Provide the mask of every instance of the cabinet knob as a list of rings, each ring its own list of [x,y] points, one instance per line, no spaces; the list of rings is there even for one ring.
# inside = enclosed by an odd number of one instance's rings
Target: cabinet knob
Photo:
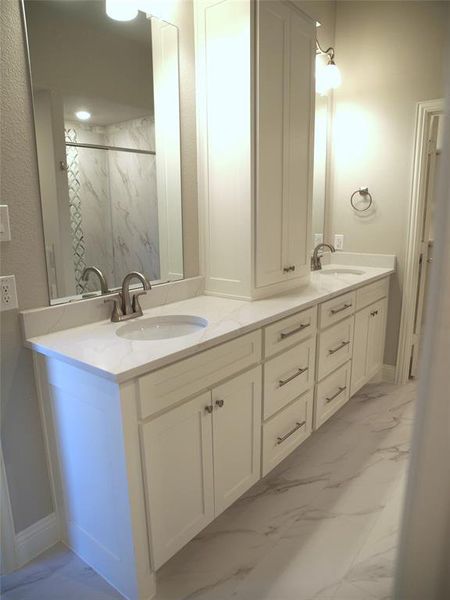
[[[292,266],[285,267],[283,268],[283,272],[286,273],[290,272],[295,271],[296,268],[295,265],[290,265]]]
[[[378,314],[378,310],[374,310],[376,311],[373,311],[370,313],[372,317],[376,316]]]
[[[208,406],[205,406],[205,411],[210,414],[211,412],[212,414],[213,408],[211,405],[206,405]]]
[[[216,400],[215,404],[219,407],[223,407],[224,405],[224,400]]]

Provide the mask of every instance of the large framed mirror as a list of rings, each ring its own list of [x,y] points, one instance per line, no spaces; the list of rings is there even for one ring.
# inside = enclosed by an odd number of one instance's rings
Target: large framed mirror
[[[125,22],[108,17],[104,0],[22,0],[27,32],[41,197],[50,300],[51,304],[81,299],[117,289],[128,272],[135,270],[142,272],[153,284],[180,279],[183,275],[182,205],[181,192],[178,31],[175,26],[140,12]],[[102,293],[99,275],[88,267],[97,267],[108,282]]]

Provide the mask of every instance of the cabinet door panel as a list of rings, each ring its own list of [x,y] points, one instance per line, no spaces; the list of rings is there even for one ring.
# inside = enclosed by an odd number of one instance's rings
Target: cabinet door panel
[[[367,364],[368,329],[369,321],[370,307],[362,310],[355,314],[355,320],[352,364],[351,379],[351,395],[355,394],[364,384],[366,382]]]
[[[256,272],[257,286],[263,286],[282,281],[287,275],[283,272],[285,256],[285,245],[287,234],[284,211],[285,179],[285,168],[284,157],[287,150],[284,125],[284,118],[287,102],[287,60],[289,26],[288,22],[289,10],[281,3],[270,0],[258,3],[258,54],[257,133],[257,204],[256,213],[257,229]]]
[[[368,343],[367,350],[367,372],[366,376],[368,381],[377,374],[383,365],[386,318],[386,310],[387,300],[384,299],[376,303],[372,304],[369,308]]]
[[[286,136],[289,143],[286,170],[286,198],[287,208],[285,212],[287,227],[287,262],[295,267],[295,271],[290,272],[290,277],[297,277],[310,271],[310,241],[314,134],[315,72],[315,26],[297,13],[295,9],[291,9],[290,21],[289,78],[289,110],[285,125]]]
[[[211,393],[207,392],[142,426],[143,448],[148,509],[150,517],[150,530],[154,568],[157,569],[208,524],[214,517],[212,449],[212,415],[204,408],[211,405]]]
[[[261,426],[261,366],[249,371],[214,389],[212,393],[214,411],[213,416],[214,481],[215,493],[215,516],[219,514],[229,506],[260,478]]]

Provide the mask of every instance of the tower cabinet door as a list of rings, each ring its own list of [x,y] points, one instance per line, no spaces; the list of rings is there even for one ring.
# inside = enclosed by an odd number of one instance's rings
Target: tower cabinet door
[[[145,477],[150,523],[150,532],[154,569],[158,568],[207,525],[214,517],[212,446],[212,420],[211,393],[207,392],[143,425],[142,431]]]
[[[262,393],[261,386],[261,367],[257,367],[213,389],[212,396],[214,410],[213,417],[213,443],[214,465],[215,499],[215,515],[217,516],[230,505],[258,480],[260,476]]]
[[[309,239],[312,187],[314,90],[315,25],[289,4],[278,0],[266,0],[257,4],[257,86],[256,97],[257,119],[256,144],[257,159],[256,196],[256,287],[262,287],[305,275],[309,270]]]

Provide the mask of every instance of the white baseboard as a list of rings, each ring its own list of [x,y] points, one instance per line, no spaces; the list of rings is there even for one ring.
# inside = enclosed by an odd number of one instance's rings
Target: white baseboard
[[[59,531],[58,520],[55,512],[51,514],[30,526],[16,535],[16,545],[17,567],[19,568],[30,561],[49,548],[58,542],[60,538]]]

